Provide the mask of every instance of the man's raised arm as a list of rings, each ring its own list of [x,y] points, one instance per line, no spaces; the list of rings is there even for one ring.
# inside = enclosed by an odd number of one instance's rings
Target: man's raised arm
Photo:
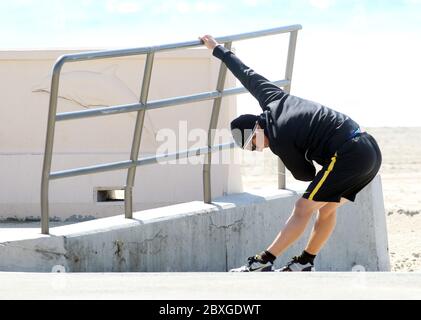
[[[198,38],[203,41],[203,42],[207,48],[213,50],[213,55],[225,63],[228,68],[243,85],[258,101],[262,109],[266,110],[268,104],[273,101],[281,99],[285,95],[284,91],[264,77],[257,73],[252,69],[247,66],[231,51],[227,49],[220,44],[210,35],[203,36]]]

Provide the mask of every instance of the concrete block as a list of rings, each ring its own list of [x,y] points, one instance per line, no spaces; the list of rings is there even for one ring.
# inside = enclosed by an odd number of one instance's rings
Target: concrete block
[[[290,216],[295,202],[301,196],[293,191],[283,190],[258,190],[251,193],[234,194],[216,199],[212,204],[206,204],[198,201],[160,208],[137,212],[132,220],[127,220],[122,216],[100,219],[51,229],[51,236],[41,236],[32,231],[28,231],[20,237],[12,234],[10,230],[0,237],[0,271],[23,271],[48,272],[56,265],[63,265],[69,272],[225,272],[231,268],[243,265],[249,257],[267,248]],[[378,176],[359,196],[356,203],[348,204],[339,210],[337,228],[316,261],[316,269],[320,271],[351,271],[355,265],[361,266],[367,271],[390,271],[386,224],[381,187],[381,181]],[[299,254],[305,247],[312,224],[310,224],[304,236],[281,257],[277,261],[277,267],[281,267],[293,256]]]

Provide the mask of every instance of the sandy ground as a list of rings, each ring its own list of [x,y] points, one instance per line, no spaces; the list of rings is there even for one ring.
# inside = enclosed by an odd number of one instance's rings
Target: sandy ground
[[[383,165],[381,171],[383,182],[383,189],[388,226],[389,239],[392,267],[393,271],[421,271],[421,146],[420,142],[421,136],[421,128],[375,128],[366,130],[378,139],[378,141],[383,153]]]
[[[421,143],[421,127],[419,128],[364,128],[377,139],[383,154],[383,163],[380,173],[382,177],[385,206],[387,218],[389,243],[392,271],[421,271]],[[247,153],[242,167],[243,179],[246,188],[256,188],[269,185],[277,186],[276,172],[277,168],[277,161],[269,151],[259,155]],[[297,182],[287,173],[287,187],[296,190],[304,190],[308,184]]]

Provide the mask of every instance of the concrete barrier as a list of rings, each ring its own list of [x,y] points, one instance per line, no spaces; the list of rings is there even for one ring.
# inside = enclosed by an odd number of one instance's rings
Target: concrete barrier
[[[246,258],[266,248],[274,238],[288,218],[295,202],[301,196],[292,191],[282,190],[259,190],[252,193],[236,194],[216,199],[212,205],[199,202],[194,202],[137,212],[132,220],[127,220],[122,216],[100,219],[51,229],[51,236],[38,235],[39,230],[10,230],[0,233],[0,271],[19,271],[50,272],[55,265],[63,265],[69,272],[224,272],[231,268],[244,264]],[[316,268],[320,271],[350,271],[356,266],[361,266],[368,271],[390,271],[387,237],[386,222],[380,176],[378,177],[358,196],[356,203],[348,204],[339,210],[337,226],[330,240],[317,259]],[[300,253],[306,243],[310,229],[310,225],[305,236],[277,260],[277,267],[281,266],[294,255]]]

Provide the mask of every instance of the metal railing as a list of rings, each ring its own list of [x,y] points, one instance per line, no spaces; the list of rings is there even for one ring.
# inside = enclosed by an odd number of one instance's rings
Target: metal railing
[[[202,46],[202,42],[198,41],[131,49],[102,51],[63,55],[58,59],[53,67],[46,138],[41,187],[41,230],[43,234],[49,234],[49,189],[50,181],[65,178],[110,171],[128,169],[127,180],[125,188],[125,218],[133,218],[133,197],[132,192],[135,180],[136,168],[140,166],[152,164],[165,159],[170,160],[195,156],[208,155],[203,170],[203,179],[204,201],[209,204],[212,200],[211,191],[211,157],[213,152],[234,148],[234,143],[213,146],[212,131],[216,129],[223,97],[241,94],[248,91],[243,87],[224,90],[227,68],[225,64],[221,63],[216,91],[148,102],[148,96],[155,53],[165,51]],[[139,103],[57,114],[57,103],[61,70],[66,63],[130,56],[147,55],[146,59],[144,76]],[[52,155],[56,122],[111,115],[137,111],[137,117],[132,145],[130,160],[56,172],[51,172]],[[208,146],[197,149],[177,152],[177,153],[139,159],[140,146],[146,110],[150,110],[203,101],[214,100],[213,109],[209,129]],[[232,42],[285,33],[290,33],[290,37],[285,79],[273,83],[290,92],[298,30],[302,29],[301,25],[293,25],[237,35],[215,38],[227,48],[231,48]],[[285,167],[279,162],[278,184],[280,189],[285,188]]]

